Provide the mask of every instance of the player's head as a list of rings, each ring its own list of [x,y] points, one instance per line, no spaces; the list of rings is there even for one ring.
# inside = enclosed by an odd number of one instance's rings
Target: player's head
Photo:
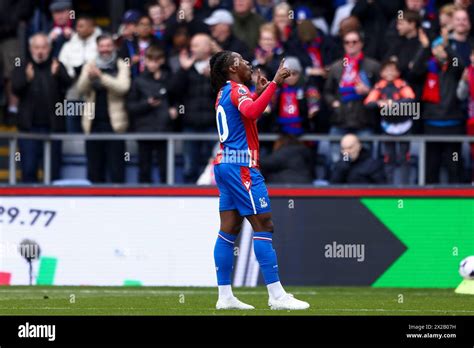
[[[210,61],[211,75],[211,83],[215,91],[217,91],[225,85],[226,81],[232,80],[238,83],[245,83],[251,80],[252,74],[252,69],[251,64],[247,61],[238,53],[230,51],[222,51],[213,55]]]

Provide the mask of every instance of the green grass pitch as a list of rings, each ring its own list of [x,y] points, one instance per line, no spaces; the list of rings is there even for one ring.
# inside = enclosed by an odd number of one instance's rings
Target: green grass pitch
[[[215,311],[217,292],[216,288],[138,287],[129,286],[125,287],[42,287],[8,286],[0,288],[0,315],[436,315],[474,315],[474,295],[463,295],[455,294],[453,289],[394,289],[359,287],[288,287],[288,291],[292,293],[298,298],[308,301],[311,305],[311,309],[304,311],[271,311],[267,305],[267,293],[265,287],[249,288],[235,288],[234,292],[241,300],[255,306],[257,310],[249,311]]]

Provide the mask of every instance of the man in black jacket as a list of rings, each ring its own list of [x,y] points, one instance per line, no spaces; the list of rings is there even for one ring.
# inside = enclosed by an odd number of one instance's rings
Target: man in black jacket
[[[348,134],[341,139],[341,151],[342,157],[340,161],[335,164],[330,180],[330,184],[385,184],[386,180],[383,161],[379,160],[376,160],[371,157],[369,151],[363,148],[358,138],[352,134]]]
[[[420,41],[422,45],[416,56],[413,67],[413,73],[424,78],[425,82],[421,98],[422,106],[422,117],[425,135],[459,135],[464,134],[464,123],[465,115],[462,108],[462,103],[457,99],[456,90],[464,68],[461,58],[450,48],[448,40],[440,37],[434,40],[431,44],[426,34],[420,30]],[[448,171],[448,179],[450,183],[461,183],[461,143],[428,143],[426,149],[426,184],[439,183],[441,163],[445,161]]]
[[[210,82],[210,72],[209,61],[212,53],[211,42],[211,38],[205,34],[196,34],[191,41],[191,55],[183,51],[179,57],[181,67],[175,75],[173,79],[172,86],[173,95],[177,96],[180,107],[178,109],[179,113],[182,118],[183,131],[190,133],[206,133],[215,132],[215,114],[214,107],[215,101]],[[185,182],[192,183],[196,181],[212,152],[213,143],[208,141],[184,141],[184,174]]]
[[[26,62],[14,70],[12,76],[12,85],[13,91],[20,99],[17,125],[19,130],[23,132],[38,133],[65,132],[65,114],[60,113],[63,109],[57,106],[62,106],[66,90],[72,82],[64,66],[55,59],[51,59],[51,46],[47,35],[40,33],[30,37],[30,50],[32,61]],[[30,183],[38,181],[37,171],[40,166],[43,146],[41,141],[31,140],[20,140],[19,144],[21,156],[22,181]],[[56,141],[52,145],[52,163],[51,176],[52,180],[58,179],[60,175],[61,143]]]
[[[390,46],[385,56],[385,60],[395,57],[400,68],[401,78],[408,82],[415,92],[418,97],[421,95],[422,86],[424,81],[412,75],[411,66],[412,62],[421,45],[418,36],[421,23],[421,17],[417,12],[408,10],[403,13],[403,18],[397,19],[396,26],[396,33],[391,37],[387,36],[387,42],[390,42]]]
[[[170,100],[168,90],[169,75],[162,68],[165,62],[165,55],[162,49],[155,46],[151,46],[146,50],[145,62],[146,70],[134,80],[131,90],[128,97],[127,108],[131,122],[131,128],[136,132],[148,133],[157,132],[168,132],[172,129],[171,125],[172,119],[176,118],[177,114],[176,109],[170,107]],[[151,177],[153,158],[155,151],[158,157],[160,177],[161,184],[166,182],[167,156],[167,145],[166,141],[138,141],[139,155],[139,183],[152,183]]]

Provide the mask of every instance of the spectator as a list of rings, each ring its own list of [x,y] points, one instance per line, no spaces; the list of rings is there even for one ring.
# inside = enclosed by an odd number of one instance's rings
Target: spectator
[[[454,0],[454,5],[458,8],[466,10],[469,13],[470,23],[473,23],[474,21],[474,7],[472,3],[472,0]],[[474,28],[472,25],[471,27],[471,31],[470,35],[473,36],[474,34]]]
[[[281,44],[285,46],[292,37],[294,33],[293,29],[294,25],[292,19],[291,7],[287,2],[282,2],[274,7],[273,14],[273,22],[276,27],[278,31],[278,38]]]
[[[336,163],[330,178],[330,184],[356,184],[360,185],[365,184],[385,184],[386,182],[383,163],[382,161],[371,158],[369,151],[367,149],[363,148],[357,136],[352,134],[346,134],[341,140],[340,145],[342,157],[340,161]]]
[[[173,79],[172,89],[173,93],[179,100],[180,105],[183,105],[185,112],[182,116],[183,132],[196,133],[206,133],[215,132],[215,113],[214,109],[215,97],[212,92],[209,76],[210,76],[209,63],[212,53],[211,38],[205,34],[196,34],[191,41],[191,54],[189,55],[187,51],[182,51],[179,57],[181,66],[179,71],[175,75]],[[206,141],[184,141],[184,174],[185,182],[190,183],[195,183],[202,168],[206,165],[213,146],[212,142]]]
[[[339,35],[333,39],[333,47],[331,50],[332,52],[330,62],[343,58],[345,51],[343,42],[343,38],[345,34],[352,31],[361,32],[362,27],[360,22],[356,16],[350,16],[341,21],[339,31]]]
[[[278,68],[284,52],[282,45],[279,43],[278,38],[277,29],[273,23],[266,23],[260,27],[260,31],[258,45],[255,51],[255,58],[253,62],[253,66],[261,65],[259,66],[264,66],[269,73],[270,76],[274,76]]]
[[[439,34],[440,30],[439,21],[436,13],[432,7],[430,3],[431,0],[426,1],[424,0],[404,0],[404,8],[401,14],[405,17],[406,12],[410,11],[418,13],[420,17],[420,26],[427,34],[429,38],[433,39]],[[398,21],[400,18],[400,12],[391,22],[387,31],[385,39],[387,43],[391,43],[393,38],[397,37],[397,29]],[[426,3],[429,6],[425,6]]]
[[[357,17],[362,24],[365,37],[364,53],[369,57],[379,60],[385,55],[386,46],[385,37],[386,30],[390,23],[390,21],[397,13],[399,6],[398,1],[374,0],[358,0],[355,5],[352,11],[352,15]]]
[[[253,5],[253,0],[234,0],[234,10],[233,14],[234,18],[234,24],[233,28],[235,36],[246,44],[250,51],[254,51],[257,46],[259,39],[259,33],[260,28],[266,21],[259,15],[253,12],[252,13]]]
[[[401,77],[409,83],[414,89],[417,96],[421,96],[422,89],[424,83],[423,79],[418,78],[413,75],[411,71],[412,63],[420,47],[420,43],[418,37],[418,32],[420,28],[421,18],[417,12],[408,10],[403,13],[403,17],[397,20],[397,26],[398,35],[391,39],[391,44],[386,54],[385,60],[395,58],[401,73]]]
[[[19,97],[18,129],[23,132],[48,134],[54,132],[64,132],[64,114],[58,114],[57,103],[62,104],[66,90],[71,85],[71,80],[64,66],[51,56],[52,47],[46,34],[39,33],[30,37],[29,48],[31,60],[14,69],[12,76],[12,90]],[[34,183],[38,181],[37,172],[39,168],[43,154],[43,145],[41,141],[26,139],[20,139],[19,144],[21,156],[20,166],[21,166],[23,183]],[[52,146],[51,171],[51,180],[60,179],[61,145],[60,141],[53,141]]]
[[[198,11],[195,7],[197,0],[181,0],[178,10],[176,11],[176,15],[170,17],[166,23],[166,42],[170,43],[173,36],[176,31],[181,27],[185,27],[190,36],[200,33],[208,33],[208,28],[204,21],[205,16],[203,11]]]
[[[447,40],[439,37],[431,44],[426,34],[421,30],[419,36],[422,45],[414,62],[413,72],[425,79],[425,83],[421,99],[423,112],[422,116],[424,123],[424,133],[428,135],[455,135],[464,134],[464,113],[457,97],[456,90],[464,68],[461,60],[449,46]],[[440,169],[443,160],[447,166],[448,172],[448,179],[450,183],[459,183],[461,179],[460,160],[462,147],[460,143],[437,143],[429,142],[426,149],[426,184],[440,183]],[[453,64],[456,60],[457,64]]]
[[[59,54],[59,60],[65,67],[70,77],[76,82],[81,72],[83,65],[89,61],[95,59],[97,55],[97,48],[96,39],[101,34],[101,30],[95,26],[94,18],[86,16],[81,16],[76,21],[76,32],[69,41],[65,43]],[[67,115],[71,117],[66,118],[66,127],[68,132],[75,133],[81,133],[80,118],[73,116],[81,116],[79,115]],[[77,82],[69,90],[65,98],[71,102],[81,102],[82,99],[77,90]]]
[[[439,12],[439,22],[441,30],[445,29],[447,32],[451,33],[453,29],[453,15],[457,8],[454,4],[447,4],[442,7]]]
[[[130,68],[122,59],[118,59],[112,36],[107,34],[102,34],[97,39],[97,47],[98,53],[96,58],[85,65],[81,72],[78,83],[78,91],[84,95],[87,103],[95,106],[94,117],[82,117],[82,124],[85,134],[96,133],[124,133],[128,127],[128,119],[125,107],[125,97],[130,87]],[[86,147],[88,179],[94,183],[106,183],[108,174],[111,183],[123,183],[125,178],[125,167],[124,162],[125,142],[121,140],[102,140],[100,141],[86,141]]]
[[[458,84],[457,93],[457,97],[461,100],[468,100],[468,118],[466,126],[467,126],[467,135],[474,135],[474,49],[472,47],[470,57],[470,63],[464,71],[462,78]],[[474,143],[470,143],[471,155],[471,163],[474,163]],[[471,180],[474,184],[474,166],[471,175]]]
[[[461,58],[464,66],[469,66],[470,62],[471,46],[469,40],[468,42],[469,34],[471,29],[471,25],[467,11],[463,9],[457,9],[453,14],[453,31],[449,38],[449,44],[452,50],[456,52],[457,56]]]
[[[314,169],[312,153],[305,145],[298,141],[298,139],[291,135],[282,135],[275,143],[271,154],[261,159],[261,167],[267,181],[271,184],[312,184],[314,177]]]
[[[167,64],[168,64],[173,74],[174,74],[181,68],[179,55],[183,52],[187,52],[191,38],[188,31],[187,27],[179,27],[173,35],[172,40],[172,46],[169,52],[168,56],[168,60]]]
[[[171,126],[172,118],[176,118],[177,114],[176,109],[170,107],[169,97],[168,93],[169,87],[169,75],[163,68],[165,61],[165,52],[160,48],[155,46],[151,46],[146,49],[145,61],[146,71],[135,79],[128,97],[127,107],[130,117],[132,128],[135,132],[155,133],[160,132],[168,132],[172,130]],[[152,183],[151,177],[153,158],[155,151],[158,158],[159,164],[160,179],[161,183],[166,183],[167,145],[166,141],[138,141],[139,155],[139,183]]]
[[[137,23],[141,16],[139,12],[135,10],[129,10],[124,13],[122,18],[122,22],[119,28],[118,33],[119,35],[116,40],[116,46],[120,48],[121,54],[129,59],[135,55],[135,40],[136,36],[135,36],[137,28]],[[131,68],[132,76],[137,76],[139,73],[137,64],[136,64]]]
[[[261,16],[266,21],[271,23],[272,19],[273,10],[275,6],[275,0],[255,0],[255,12]]]
[[[308,102],[312,105],[309,109],[310,124],[310,128],[319,132],[327,131],[328,127],[328,113],[327,108],[322,99],[322,94],[327,75],[327,66],[332,63],[333,45],[330,38],[324,34],[313,25],[311,21],[305,20],[297,24],[297,45],[289,49],[290,53],[297,56],[303,66],[306,78],[306,87]]]
[[[11,80],[11,75],[15,65],[15,61],[20,55],[20,43],[17,36],[20,22],[28,19],[31,14],[31,0],[0,0],[0,67],[3,71],[3,78],[7,109],[6,117],[0,121],[7,125],[12,125],[17,116],[18,110],[18,100],[12,91]]]
[[[153,34],[157,39],[161,41],[164,40],[165,36],[165,31],[166,27],[165,22],[164,12],[161,6],[157,3],[151,3],[148,7],[148,16],[151,18],[152,22],[152,28]]]
[[[344,41],[345,55],[343,59],[337,61],[330,66],[329,72],[324,91],[327,104],[332,108],[333,112],[330,121],[331,125],[330,134],[342,136],[348,133],[354,133],[359,136],[374,134],[375,119],[374,115],[364,107],[363,100],[367,95],[377,79],[380,65],[375,60],[365,57],[362,51],[363,47],[363,41],[360,33],[351,31],[344,35]],[[332,161],[335,162],[339,157],[337,144],[332,144],[332,149],[331,153]]]
[[[308,102],[306,96],[306,91],[302,82],[302,66],[296,57],[287,57],[284,64],[291,72],[291,76],[286,79],[284,83],[278,91],[277,100],[275,108],[277,115],[276,122],[277,120],[278,129],[280,133],[298,136],[303,134],[308,125],[308,117],[315,117],[313,113],[308,116]]]
[[[215,48],[216,51],[224,50],[228,50],[240,53],[245,60],[252,60],[252,55],[245,44],[232,33],[232,25],[235,23],[231,12],[223,9],[218,9],[212,13],[212,15],[204,21],[208,26],[209,24],[212,38],[216,41],[218,47]]]
[[[137,20],[136,35],[132,42],[126,40],[122,45],[119,52],[119,57],[127,62],[131,63],[132,75],[133,79],[145,70],[145,52],[148,47],[152,45],[157,46],[161,46],[161,41],[156,38],[153,34],[152,20],[147,16],[142,16]]]
[[[165,22],[169,20],[176,12],[176,5],[174,1],[172,0],[159,0],[158,2],[160,6],[163,10],[163,14]]]
[[[420,117],[414,113],[416,112],[404,114],[402,110],[407,110],[418,111],[415,109],[401,107],[397,109],[397,105],[415,106],[415,94],[412,89],[404,80],[400,79],[400,72],[396,60],[388,60],[382,65],[380,73],[381,79],[374,87],[366,98],[364,103],[369,107],[379,110],[381,115],[381,127],[384,133],[393,136],[401,136],[409,134],[413,124],[413,118]],[[383,144],[384,150],[384,160],[387,177],[389,184],[395,184],[394,175],[396,167],[400,165],[401,183],[407,185],[409,182],[409,172],[410,142],[386,142]]]
[[[72,10],[73,8],[71,0],[53,0],[49,8],[52,15],[53,21],[52,28],[49,33],[49,38],[52,42],[53,52],[53,57],[58,57],[62,47],[71,38],[74,33],[74,25],[73,18],[74,18]]]

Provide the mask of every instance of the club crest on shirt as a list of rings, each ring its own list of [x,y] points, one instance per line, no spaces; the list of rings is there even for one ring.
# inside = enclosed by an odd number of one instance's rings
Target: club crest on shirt
[[[243,87],[239,87],[238,92],[240,95],[245,95],[247,93],[245,89]]]

